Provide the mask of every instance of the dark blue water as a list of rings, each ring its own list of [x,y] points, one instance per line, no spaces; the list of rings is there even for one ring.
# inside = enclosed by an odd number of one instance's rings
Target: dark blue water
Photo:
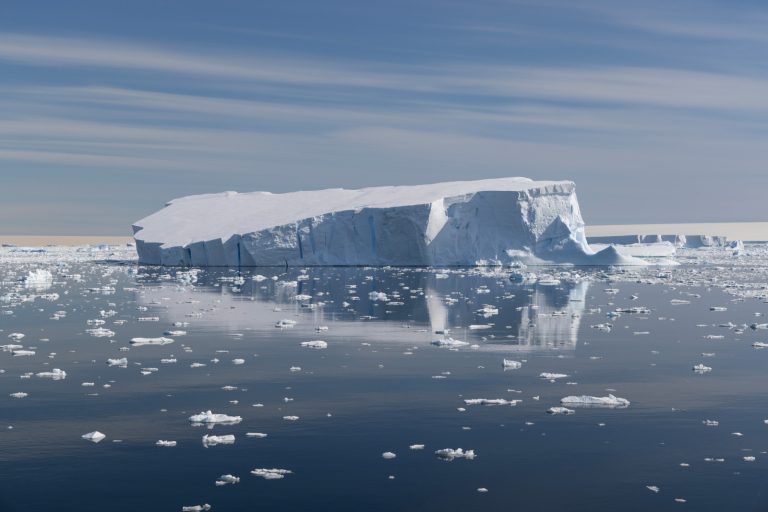
[[[719,323],[751,324],[768,308],[760,299],[739,299],[717,287],[676,283],[644,284],[587,271],[578,282],[567,277],[558,285],[514,284],[505,273],[453,272],[445,280],[426,270],[334,268],[283,271],[264,269],[240,274],[229,270],[200,271],[195,283],[178,282],[175,270],[91,263],[60,269],[48,290],[23,290],[6,280],[0,318],[2,344],[13,331],[26,335],[20,343],[37,351],[33,357],[0,356],[0,511],[93,511],[180,510],[183,505],[210,503],[214,511],[269,510],[765,510],[768,454],[768,351],[752,348],[753,341],[768,341],[768,331],[720,327]],[[546,414],[563,396],[612,394],[631,400],[628,409],[580,409],[568,416]],[[208,409],[244,418],[240,424],[212,428],[190,426],[188,416]],[[171,345],[121,349],[135,336],[160,337],[167,328],[188,331]],[[116,335],[97,339],[84,332],[101,310],[118,312],[104,321]],[[433,451],[450,447],[476,450],[475,460],[440,461]],[[473,344],[454,351],[429,344],[446,328],[453,338]],[[465,398],[521,399],[517,406],[464,406]],[[280,480],[265,480],[249,474],[253,468],[285,468],[294,472]],[[200,439],[205,434],[235,434],[236,444],[205,448]],[[652,312],[607,318],[607,311],[630,306],[647,306]],[[56,382],[23,373],[65,369],[68,378]],[[216,487],[214,481],[227,472],[242,478],[239,484]],[[79,437],[96,429],[108,436],[96,445]],[[329,342],[326,350],[302,348],[300,342],[319,339]],[[562,372],[570,376],[552,383],[538,377],[541,372]],[[128,357],[128,368],[107,367],[106,358]],[[487,304],[499,308],[499,314],[486,318],[476,312]],[[503,371],[503,358],[522,361],[521,369]],[[701,376],[690,369],[699,362],[714,368]],[[158,439],[178,441],[174,449],[154,446]],[[296,320],[294,328],[275,328],[280,319]],[[614,325],[610,333],[591,327],[608,321]],[[246,431],[268,433],[263,440],[245,437]],[[371,291],[387,293],[387,300],[371,300]],[[19,390],[30,394],[24,399],[8,397]],[[63,319],[50,319],[54,311],[67,311]],[[674,298],[691,300],[691,304],[671,305]],[[489,329],[468,329],[471,324],[491,324]],[[160,369],[148,376],[140,373],[147,366]],[[720,421],[716,428],[701,424],[705,419]],[[268,278],[257,283],[250,278],[259,272]],[[88,290],[109,285],[115,293]],[[381,457],[386,450],[398,455],[390,461]],[[710,306],[726,306],[726,312],[710,312]],[[81,283],[61,274],[82,274]],[[427,445],[424,450],[409,450],[415,443]],[[7,295],[15,290],[30,301]],[[172,355],[177,364],[159,363]],[[244,276],[242,286],[230,281]]]

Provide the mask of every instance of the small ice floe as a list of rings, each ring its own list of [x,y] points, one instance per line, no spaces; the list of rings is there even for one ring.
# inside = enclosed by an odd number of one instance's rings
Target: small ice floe
[[[546,380],[555,381],[555,380],[569,377],[569,375],[560,373],[556,373],[545,372],[541,373],[540,373],[539,377]]]
[[[392,459],[396,458],[396,454],[392,452],[388,451],[383,453],[382,454],[382,458],[387,459]]]
[[[502,366],[504,370],[513,369],[518,369],[522,367],[522,363],[518,361],[507,359],[503,359]]]
[[[28,397],[28,393],[22,392],[14,392],[9,395],[10,397],[19,399]]]
[[[290,328],[294,327],[297,323],[297,321],[290,319],[282,319],[277,322],[276,321],[275,327],[278,328],[283,329]]]
[[[22,340],[25,336],[25,334],[17,332],[12,332],[14,333],[10,333],[7,337],[12,340],[17,341]]]
[[[138,347],[138,346],[153,345],[160,346],[167,345],[175,342],[175,340],[171,338],[163,337],[145,338],[147,337],[135,337],[130,340],[131,345]]]
[[[231,435],[204,435],[202,438],[202,443],[204,447],[215,446],[220,444],[229,445],[234,444],[236,440],[235,436],[230,434]]]
[[[177,446],[177,441],[165,440],[158,440],[155,444],[156,446],[163,447],[173,447]]]
[[[18,350],[13,350],[12,353],[14,357],[33,356],[37,353],[36,352],[32,350],[16,349]]]
[[[206,503],[206,504],[201,505],[187,506],[183,506],[182,508],[182,512],[204,512],[212,510],[210,505]]]
[[[469,330],[485,330],[490,329],[494,326],[490,324],[473,324],[469,325]]]
[[[508,400],[501,398],[493,399],[479,398],[477,399],[465,399],[464,402],[467,405],[475,405],[494,406],[505,405],[514,406],[518,404],[522,400]]]
[[[246,435],[247,437],[254,438],[264,438],[268,436],[269,435],[265,433],[251,432],[247,432]]]
[[[757,341],[753,343],[752,342],[752,347],[761,349],[764,348],[768,348],[768,343],[764,342]]]
[[[55,380],[61,380],[66,378],[66,372],[55,367],[52,371],[48,372],[41,372],[34,374],[40,378],[49,378]]]
[[[444,448],[434,452],[437,457],[444,460],[449,461],[459,458],[463,458],[467,460],[472,460],[476,458],[476,454],[474,450],[466,450],[466,451],[461,448],[454,449],[450,448]]]
[[[239,416],[229,416],[225,414],[212,413],[212,411],[208,410],[195,415],[190,416],[188,419],[192,424],[233,424],[240,423],[243,419]]]
[[[440,347],[456,348],[461,347],[468,346],[470,343],[454,339],[449,337],[450,338],[443,338],[432,341],[431,344]]]
[[[215,482],[215,486],[223,486],[229,484],[236,484],[240,482],[240,478],[230,474],[224,474],[219,477]]]
[[[50,286],[53,280],[53,277],[50,271],[43,269],[36,269],[28,272],[26,276],[22,277],[21,280],[24,286],[30,288],[44,288]]]
[[[682,498],[675,498],[674,501],[678,503],[686,503],[687,501],[686,499]]]
[[[477,488],[477,492],[480,493],[487,493],[488,491],[488,489],[484,487],[479,487],[481,488]]]
[[[299,344],[303,347],[315,349],[326,349],[328,345],[327,342],[320,340],[311,340],[313,341],[308,341],[302,342]]]
[[[208,365],[204,363],[195,362],[190,364],[190,368],[198,368],[205,367]]]
[[[289,371],[294,372],[298,372],[302,371],[302,368],[298,366],[293,366],[289,368]]]
[[[706,426],[715,427],[719,426],[719,421],[715,420],[712,420],[706,419],[701,422]]]
[[[598,397],[585,395],[579,396],[568,396],[561,399],[561,404],[579,407],[600,407],[621,408],[628,407],[631,403],[626,399],[617,397],[610,393],[607,397]]]
[[[658,486],[650,485],[649,485],[645,487],[652,492],[657,493],[661,490],[660,489]]]
[[[288,475],[294,473],[290,470],[273,468],[271,469],[263,468],[258,468],[251,471],[251,474],[261,477],[267,480],[276,479],[281,479]]]
[[[704,373],[711,372],[712,368],[707,366],[703,364],[697,364],[692,367],[692,370],[696,373],[702,374]]]
[[[235,365],[241,365],[245,363],[245,360],[241,358],[236,358],[232,360],[232,363]]]
[[[425,446],[424,444],[413,444],[409,446],[409,449],[414,450],[422,450],[426,447]]]
[[[94,337],[111,337],[115,336],[115,332],[111,330],[101,327],[86,329],[85,332]]]
[[[727,311],[727,307],[715,306],[711,306],[709,309],[714,312],[722,312]]]
[[[163,364],[172,364],[177,363],[177,359],[175,358],[164,358],[159,361]]]
[[[297,421],[301,418],[299,416],[291,415],[286,415],[288,416],[283,416],[283,418],[282,419],[286,421]]]
[[[564,407],[556,406],[555,406],[548,408],[547,413],[555,415],[567,415],[574,414],[575,410]]]
[[[168,330],[164,332],[164,335],[169,336],[183,336],[187,334],[187,331],[181,330]]]
[[[753,462],[757,459],[756,458],[755,456],[744,456],[743,459],[743,461],[748,462]]]
[[[107,437],[102,433],[98,431],[94,431],[88,433],[81,436],[83,440],[84,439],[90,441],[94,443],[98,443]]]

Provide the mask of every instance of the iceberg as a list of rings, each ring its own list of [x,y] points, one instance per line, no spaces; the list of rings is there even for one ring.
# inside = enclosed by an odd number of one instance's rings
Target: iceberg
[[[505,265],[522,262],[530,264],[643,265],[643,260],[623,255],[612,246],[596,253],[588,245],[573,181],[538,181],[517,177],[412,186],[371,187],[357,190],[333,189],[275,194],[267,192],[238,193],[230,192],[189,196],[172,200],[162,209],[136,222],[133,228],[140,263],[171,266],[312,266],[333,265],[458,266]]]

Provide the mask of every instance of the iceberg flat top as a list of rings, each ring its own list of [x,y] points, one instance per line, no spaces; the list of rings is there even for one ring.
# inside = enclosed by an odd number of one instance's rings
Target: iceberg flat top
[[[228,192],[187,196],[169,201],[165,208],[136,222],[134,227],[137,237],[146,242],[160,242],[166,245],[181,245],[200,240],[225,239],[244,230],[253,231],[287,224],[327,213],[366,208],[385,208],[432,203],[442,198],[460,196],[482,192],[505,191],[520,191],[550,187],[555,187],[570,191],[575,187],[571,181],[536,181],[522,177],[449,182],[411,186],[384,186],[350,190],[341,188],[283,193],[257,192],[244,193]]]

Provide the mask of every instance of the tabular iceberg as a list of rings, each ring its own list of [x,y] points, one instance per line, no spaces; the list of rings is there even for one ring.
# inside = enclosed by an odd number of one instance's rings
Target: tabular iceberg
[[[569,263],[583,265],[643,264],[643,260],[621,255],[611,246],[597,253],[588,246],[573,181],[536,181],[518,177],[412,186],[373,187],[356,190],[334,189],[276,194],[265,192],[242,193],[230,192],[190,196],[170,201],[163,209],[135,223],[133,227],[140,262],[145,264],[211,266],[364,265],[423,266],[459,266],[552,263]]]

